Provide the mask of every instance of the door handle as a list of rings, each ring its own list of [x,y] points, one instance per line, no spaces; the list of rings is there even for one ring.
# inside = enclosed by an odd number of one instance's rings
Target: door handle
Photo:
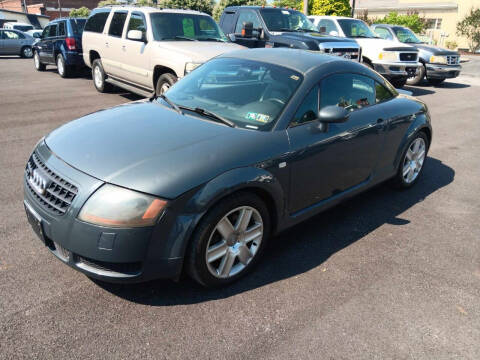
[[[122,45],[122,50],[125,51],[126,51],[126,46],[124,45]]]
[[[109,43],[107,42],[105,42],[105,47],[109,47]]]

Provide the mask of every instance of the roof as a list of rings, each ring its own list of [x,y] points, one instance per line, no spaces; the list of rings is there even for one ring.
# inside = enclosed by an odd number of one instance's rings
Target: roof
[[[352,61],[341,58],[312,51],[306,50],[286,48],[255,48],[253,49],[239,50],[226,53],[219,56],[219,57],[230,58],[235,58],[258,61],[277,65],[290,68],[304,74],[313,69],[317,68],[326,63],[337,61],[339,62],[348,61]]]
[[[28,14],[21,12],[0,8],[0,13],[4,12],[5,13],[11,13],[19,15],[24,15],[24,16],[28,15],[32,15],[36,17],[45,18],[49,19],[49,16],[36,14]]]
[[[182,9],[160,8],[142,6],[122,5],[108,5],[103,7],[99,7],[98,9],[105,8],[120,9],[124,10],[141,11],[147,13],[155,13],[159,12],[170,13],[175,13],[190,14],[203,15],[210,16],[207,14],[199,11],[193,10]]]

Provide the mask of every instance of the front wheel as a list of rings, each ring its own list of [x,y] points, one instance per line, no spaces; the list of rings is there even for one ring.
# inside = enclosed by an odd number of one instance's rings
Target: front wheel
[[[170,73],[166,73],[161,75],[157,81],[155,94],[158,96],[163,94],[167,92],[169,88],[175,84],[177,80],[176,76]]]
[[[21,49],[21,57],[26,58],[31,58],[33,56],[33,52],[31,47],[30,46],[26,46]]]
[[[444,79],[435,79],[427,78],[428,81],[431,85],[436,86],[437,86],[441,84],[446,80]]]
[[[425,76],[426,72],[426,70],[425,65],[423,65],[418,68],[418,70],[416,76],[411,78],[407,79],[407,84],[409,85],[413,85],[415,86],[421,84]]]
[[[110,91],[112,86],[108,83],[104,80],[106,80],[106,76],[100,59],[96,59],[93,61],[92,68],[92,76],[94,84],[96,90],[102,93],[104,93]]]
[[[35,51],[34,56],[34,64],[37,71],[45,71],[46,67],[46,65],[41,62],[40,59],[38,52]]]
[[[409,143],[402,156],[396,176],[393,179],[393,185],[398,188],[408,188],[414,185],[417,181],[423,169],[424,162],[429,148],[429,143],[426,134],[423,132],[418,132]]]
[[[187,255],[187,270],[191,277],[203,286],[212,287],[229,284],[249,272],[258,261],[264,248],[269,235],[270,223],[268,211],[262,200],[253,194],[246,192],[232,195],[226,198],[212,208],[202,220],[198,226],[191,241]]]

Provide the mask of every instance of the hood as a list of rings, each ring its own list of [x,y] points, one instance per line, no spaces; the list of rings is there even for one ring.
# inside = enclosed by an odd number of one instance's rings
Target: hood
[[[155,102],[141,101],[97,112],[66,124],[55,130],[46,137],[45,141],[50,150],[60,159],[77,169],[100,180],[131,189],[171,199],[233,168],[250,165],[273,156],[286,141],[277,134],[282,132],[265,132],[232,128],[200,118],[180,114]],[[267,144],[262,147],[257,144]]]
[[[355,40],[340,37],[336,37],[313,32],[312,33],[292,32],[283,32],[279,33],[283,38],[296,40],[298,41],[313,40],[317,42],[317,43],[332,42],[346,43],[354,47],[359,47]]]
[[[204,62],[209,60],[214,57],[224,53],[236,50],[245,49],[245,47],[234,43],[228,42],[204,41],[161,41],[158,45],[160,49],[166,49],[176,53],[180,53],[193,60],[194,61]]]
[[[416,46],[412,46],[392,41],[379,38],[355,38],[355,41],[361,46],[364,51],[370,48],[380,49],[387,48],[394,48],[403,49],[406,51],[410,51]]]
[[[425,44],[420,44],[415,44],[413,45],[419,49],[426,51],[433,54],[434,55],[459,55],[459,53],[455,51],[446,49],[431,45]]]

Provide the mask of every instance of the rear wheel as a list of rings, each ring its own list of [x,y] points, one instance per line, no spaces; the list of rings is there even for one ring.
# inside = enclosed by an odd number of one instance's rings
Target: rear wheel
[[[34,64],[37,71],[45,71],[46,67],[46,65],[41,62],[40,59],[38,52],[35,51],[34,56]]]
[[[437,86],[441,84],[446,80],[444,79],[435,79],[427,78],[428,81],[431,85],[436,86]]]
[[[263,201],[253,194],[245,192],[236,194],[226,198],[217,204],[207,213],[198,226],[192,238],[187,256],[187,269],[191,277],[203,286],[211,287],[229,284],[249,272],[258,261],[264,248],[269,235],[269,214]]]
[[[57,71],[59,75],[63,78],[66,78],[70,76],[72,71],[71,72],[71,67],[67,66],[65,62],[64,58],[62,54],[59,54],[58,53],[56,62],[57,66]]]
[[[31,47],[30,46],[26,46],[21,49],[21,57],[26,58],[31,58],[33,56],[33,52]]]
[[[176,76],[170,73],[166,73],[161,75],[157,81],[156,87],[156,91],[155,92],[157,96],[163,94],[168,91],[169,88],[175,84],[177,80],[178,80]]]
[[[426,72],[426,70],[425,65],[423,65],[418,68],[418,70],[416,76],[408,79],[407,82],[408,85],[417,85],[421,84],[425,76]]]
[[[108,92],[112,89],[112,85],[106,82],[106,76],[102,66],[101,59],[96,59],[93,61],[92,68],[92,76],[94,84],[96,90],[102,93]]]

